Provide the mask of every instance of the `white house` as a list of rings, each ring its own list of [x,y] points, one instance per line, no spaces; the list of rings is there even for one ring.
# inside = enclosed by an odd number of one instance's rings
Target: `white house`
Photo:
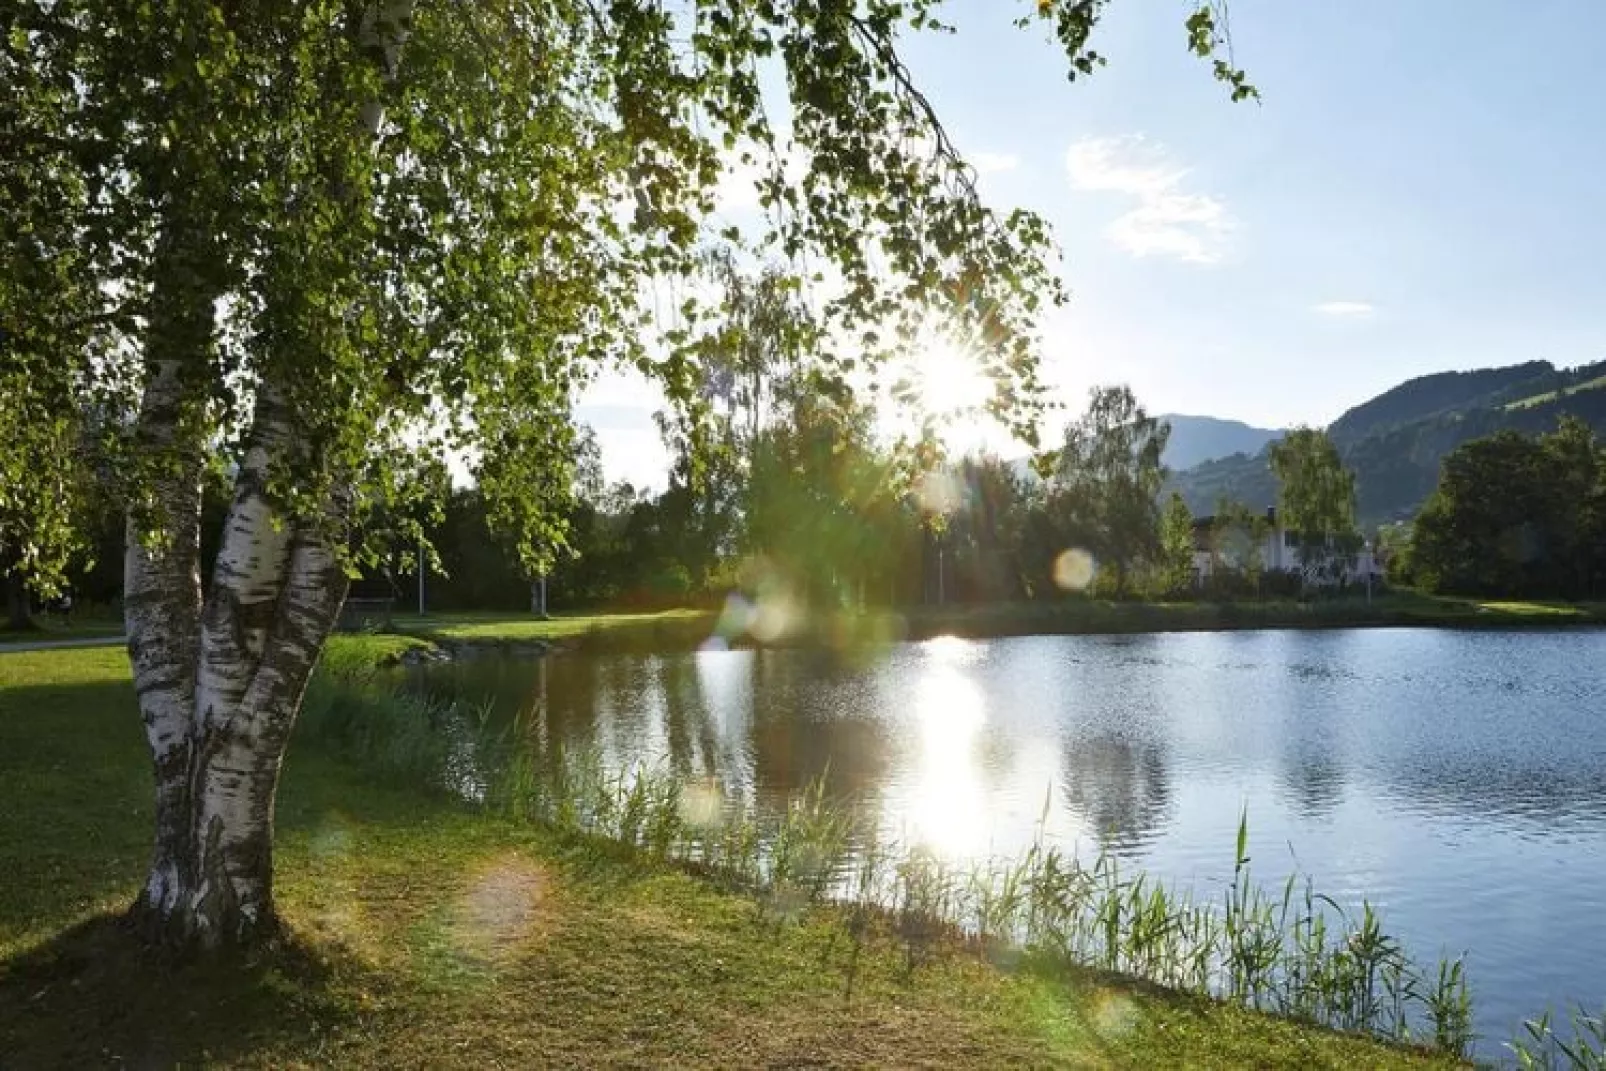
[[[1250,532],[1216,533],[1216,518],[1208,516],[1194,519],[1194,572],[1196,584],[1202,587],[1216,569],[1242,570],[1254,563],[1264,572],[1301,574],[1306,586],[1364,585],[1382,581],[1383,565],[1369,540],[1352,554],[1335,553],[1307,566],[1294,535],[1280,521],[1275,507],[1268,507],[1266,514],[1267,526],[1258,539],[1252,542]]]

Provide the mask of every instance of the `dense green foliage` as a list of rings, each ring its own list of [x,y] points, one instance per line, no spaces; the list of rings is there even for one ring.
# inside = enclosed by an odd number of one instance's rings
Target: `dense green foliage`
[[[1430,591],[1517,597],[1593,598],[1606,580],[1606,458],[1589,425],[1568,416],[1551,434],[1530,438],[1508,430],[1463,444],[1445,458],[1440,483],[1415,523],[1404,563],[1406,575]]]
[[[1113,568],[1114,591],[1125,594],[1133,565],[1157,561],[1160,552],[1158,495],[1164,478],[1160,460],[1170,427],[1149,416],[1128,387],[1094,388],[1085,415],[1067,426],[1049,483],[1047,510],[1061,547],[1086,549],[1097,561]]]
[[[1093,391],[1088,410],[1069,424],[1061,447],[1041,457],[1047,480],[993,456],[944,457],[933,439],[887,442],[872,429],[869,411],[846,396],[824,392],[801,362],[761,378],[766,402],[760,414],[719,409],[709,424],[712,449],[696,450],[675,420],[662,423],[677,460],[667,488],[656,495],[603,481],[593,436],[580,428],[566,544],[546,575],[550,609],[668,607],[716,601],[732,590],[766,594],[815,610],[1056,600],[1073,593],[1123,598],[1233,598],[1295,594],[1300,584],[1284,575],[1267,577],[1262,545],[1271,527],[1263,511],[1225,500],[1196,525],[1181,497],[1158,498],[1166,424],[1148,416],[1124,386]],[[441,493],[441,516],[422,525],[432,553],[425,603],[432,611],[524,610],[532,605],[532,577],[496,524],[482,491],[472,486]],[[360,597],[392,597],[402,609],[416,602],[416,555],[402,548],[365,571],[353,590]],[[111,602],[120,586],[119,524],[108,514],[97,532],[112,556],[73,580],[83,599]],[[1322,483],[1302,492],[1316,509],[1343,516],[1343,501],[1325,506]],[[1210,581],[1202,587],[1194,579],[1195,552],[1210,555]],[[220,517],[227,503],[220,490],[206,497],[207,517]]]
[[[1125,387],[1095,390],[1087,411],[1067,427],[1063,446],[1044,455],[1047,480],[1021,474],[1000,459],[981,455],[944,460],[931,441],[885,444],[877,440],[862,406],[780,382],[775,405],[748,442],[734,442],[711,462],[716,472],[700,490],[677,474],[664,494],[649,499],[619,486],[581,504],[573,528],[574,555],[551,574],[558,604],[670,604],[730,590],[765,591],[817,609],[1047,599],[1089,590],[1117,596],[1189,594],[1192,588],[1193,528],[1180,501],[1164,517],[1156,497],[1163,474],[1158,462],[1167,427],[1147,415]],[[695,509],[718,498],[718,508]]]

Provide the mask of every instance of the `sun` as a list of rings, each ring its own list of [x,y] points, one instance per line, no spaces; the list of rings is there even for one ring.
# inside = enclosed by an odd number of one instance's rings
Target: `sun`
[[[1000,383],[988,372],[990,356],[975,344],[967,344],[964,335],[945,326],[933,325],[923,328],[894,363],[897,384],[878,407],[877,425],[890,439],[913,438],[933,434],[952,455],[981,452],[1005,455],[1018,448],[1013,430],[991,407],[998,396]]]
[[[940,336],[935,336],[913,353],[915,395],[923,416],[947,419],[979,413],[995,393],[995,384],[985,373],[980,358]]]

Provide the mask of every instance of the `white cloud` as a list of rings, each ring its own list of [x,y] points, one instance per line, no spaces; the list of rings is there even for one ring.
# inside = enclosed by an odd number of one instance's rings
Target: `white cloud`
[[[1015,170],[1020,165],[1020,159],[1016,154],[987,152],[968,153],[966,158],[979,174],[989,174],[1006,172]]]
[[[1110,222],[1105,231],[1107,239],[1134,257],[1164,256],[1191,263],[1210,264],[1223,260],[1235,222],[1220,198],[1183,189],[1188,170],[1174,163],[1164,147],[1138,135],[1080,139],[1066,153],[1066,169],[1074,189],[1123,194],[1137,201],[1135,207]]]
[[[1372,316],[1376,311],[1376,307],[1367,302],[1337,300],[1320,303],[1312,306],[1312,311],[1327,316],[1342,318],[1364,318]]]

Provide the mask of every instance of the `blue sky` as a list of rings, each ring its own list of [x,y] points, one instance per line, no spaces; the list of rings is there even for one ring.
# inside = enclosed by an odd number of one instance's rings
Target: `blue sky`
[[[1027,6],[1005,0],[956,0],[945,9],[958,35],[910,39],[906,54],[959,146],[981,166],[983,191],[996,207],[1029,206],[1053,222],[1073,300],[1045,325],[1044,368],[1059,397],[1074,410],[1094,383],[1129,382],[1152,411],[1203,413],[1261,424],[1327,423],[1347,408],[1412,375],[1544,358],[1563,366],[1606,358],[1606,68],[1598,53],[1606,35],[1606,4],[1596,0],[1536,0],[1522,5],[1482,0],[1233,0],[1230,14],[1236,57],[1262,91],[1262,104],[1235,104],[1183,46],[1188,0],[1119,0],[1110,6],[1095,43],[1110,63],[1089,80],[1067,84],[1059,55],[1038,30],[1015,30],[1011,18]],[[610,477],[661,485],[663,456],[649,421],[657,396],[645,384],[612,375],[594,386],[576,415],[598,429]]]

